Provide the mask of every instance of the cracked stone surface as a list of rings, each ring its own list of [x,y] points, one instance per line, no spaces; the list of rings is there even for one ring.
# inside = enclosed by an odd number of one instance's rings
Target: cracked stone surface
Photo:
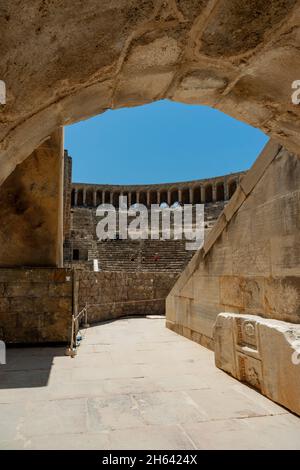
[[[0,366],[0,449],[6,449],[171,449],[300,449],[300,419],[245,385],[237,381],[214,366],[214,356],[212,352],[166,329],[164,318],[152,317],[148,318],[130,318],[95,326],[84,332],[84,338],[76,358],[65,357],[63,348],[8,349],[7,366]]]
[[[3,0],[0,9],[1,32],[0,57],[0,79],[5,81],[7,89],[7,104],[0,107],[0,184],[16,166],[59,126],[72,123],[110,109],[140,105],[164,98],[192,104],[206,104],[259,128],[279,141],[292,152],[299,153],[299,125],[300,107],[291,103],[292,82],[300,78],[300,2],[296,0],[253,0],[245,2],[238,0],[116,0],[75,0],[71,2],[48,0]]]

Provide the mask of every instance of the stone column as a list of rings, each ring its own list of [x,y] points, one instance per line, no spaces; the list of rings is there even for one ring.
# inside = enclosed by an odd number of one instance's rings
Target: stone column
[[[217,198],[217,189],[216,184],[215,182],[212,186],[212,201],[215,202],[216,202]]]
[[[130,191],[128,194],[128,205],[130,208],[132,199],[132,194]]]
[[[97,205],[97,191],[95,190],[93,190],[93,206],[96,207]]]
[[[74,206],[77,206],[78,200],[78,190],[79,189],[75,188],[74,197]]]
[[[136,203],[139,203],[140,197],[140,193],[138,192],[136,192]]]
[[[182,203],[182,190],[180,189],[178,189],[178,202]]]
[[[193,204],[194,202],[194,192],[193,188],[189,188],[189,200],[190,204]]]
[[[226,202],[229,198],[229,193],[227,179],[225,179],[224,182],[224,198]]]
[[[201,193],[201,203],[205,203],[206,202],[205,199],[205,187],[203,186],[202,185],[200,189]]]
[[[172,191],[168,190],[167,195],[167,202],[170,207],[171,204],[171,192]]]
[[[83,206],[86,206],[86,188],[83,188]]]
[[[105,190],[102,190],[102,204],[105,204]]]
[[[161,201],[160,195],[160,191],[157,191],[157,204],[160,205],[160,199]]]
[[[113,193],[111,190],[110,195],[110,204],[113,204]]]
[[[119,198],[123,198],[124,196],[124,192],[122,191],[120,191]],[[126,204],[125,206],[122,206],[123,209],[123,207],[127,208]],[[128,201],[127,199],[127,203],[128,205]],[[119,207],[121,207],[120,205]]]
[[[147,191],[147,206],[149,209],[150,205],[150,191]]]

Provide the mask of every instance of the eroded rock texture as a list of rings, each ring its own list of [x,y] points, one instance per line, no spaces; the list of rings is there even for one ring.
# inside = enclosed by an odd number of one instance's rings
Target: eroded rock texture
[[[60,0],[3,0],[0,7],[1,28],[0,61],[0,78],[7,84],[7,104],[1,106],[0,133],[0,183],[8,176],[16,165],[29,155],[55,128],[103,112],[107,109],[143,104],[163,98],[189,103],[207,104],[260,128],[282,143],[293,152],[299,153],[299,107],[291,103],[292,81],[300,78],[299,22],[300,2],[296,0],[250,0],[246,2],[238,0],[101,0],[75,0],[71,2]]]

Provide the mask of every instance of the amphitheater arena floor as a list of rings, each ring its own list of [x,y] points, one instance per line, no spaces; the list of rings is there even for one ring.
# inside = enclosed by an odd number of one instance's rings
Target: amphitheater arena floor
[[[63,348],[36,348],[8,349],[7,366],[0,366],[0,449],[170,449],[300,449],[300,419],[256,392],[215,368],[212,352],[166,329],[164,318],[151,317],[147,318],[129,318],[94,326],[84,332],[84,338],[76,358],[65,357]]]

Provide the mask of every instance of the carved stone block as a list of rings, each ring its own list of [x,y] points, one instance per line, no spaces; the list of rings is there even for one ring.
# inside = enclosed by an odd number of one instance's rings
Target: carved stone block
[[[300,325],[276,320],[263,318],[259,316],[230,313],[222,313],[218,315],[214,328],[215,360],[216,366],[256,389],[271,399],[300,415]]]

